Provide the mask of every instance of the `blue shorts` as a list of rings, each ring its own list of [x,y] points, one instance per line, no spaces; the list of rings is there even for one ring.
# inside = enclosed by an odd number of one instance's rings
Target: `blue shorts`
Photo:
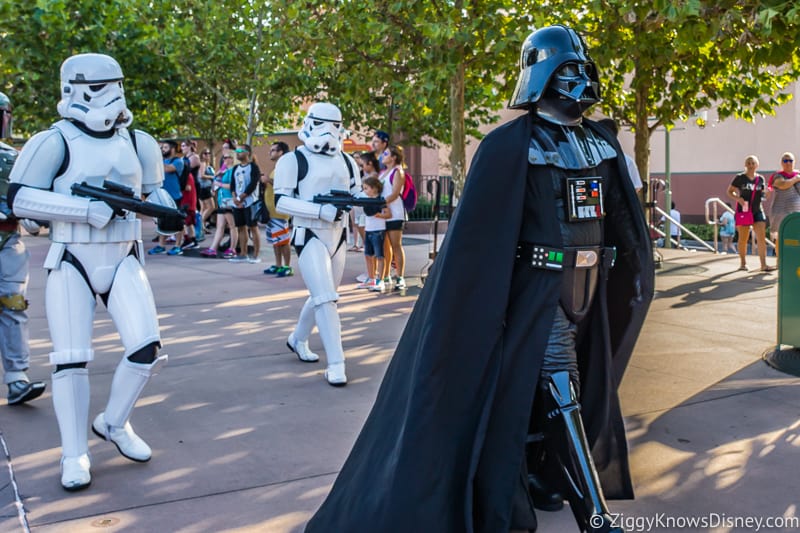
[[[384,257],[383,250],[383,245],[385,237],[385,231],[381,230],[375,231],[368,231],[365,233],[364,246],[364,250],[365,256],[373,256],[381,259]]]

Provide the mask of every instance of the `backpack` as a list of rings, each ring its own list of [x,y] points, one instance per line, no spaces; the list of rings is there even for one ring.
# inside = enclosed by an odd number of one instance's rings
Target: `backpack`
[[[417,204],[418,196],[411,174],[404,170],[405,180],[401,193],[404,207],[406,212],[410,212],[414,210]],[[390,183],[393,183],[394,171],[390,177]]]
[[[183,168],[181,173],[179,176],[179,181],[181,188],[182,194],[185,189],[188,181],[190,178],[194,181],[194,177],[191,171],[190,163],[188,157],[182,157],[183,164]]]

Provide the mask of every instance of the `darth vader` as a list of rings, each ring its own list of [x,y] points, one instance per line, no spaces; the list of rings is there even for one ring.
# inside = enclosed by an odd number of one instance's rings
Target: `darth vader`
[[[554,490],[568,500],[581,531],[617,531],[604,498],[632,498],[626,439],[616,391],[653,297],[654,274],[645,221],[629,179],[621,148],[613,134],[582,115],[601,98],[598,73],[579,34],[558,24],[533,31],[522,47],[519,81],[509,106],[529,112],[487,134],[473,159],[462,198],[441,251],[398,344],[372,410],[327,499],[309,523],[306,531],[418,531],[494,533],[536,528],[528,481],[528,471],[535,471],[552,503],[562,503]],[[490,278],[484,270],[464,267],[494,257]],[[496,218],[503,231],[485,224],[487,214]]]

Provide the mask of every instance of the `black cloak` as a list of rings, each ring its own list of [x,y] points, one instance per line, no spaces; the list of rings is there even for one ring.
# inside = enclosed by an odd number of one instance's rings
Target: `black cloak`
[[[507,532],[542,357],[559,298],[561,273],[533,269],[515,259],[526,195],[542,198],[534,213],[525,213],[526,224],[535,217],[540,244],[560,245],[561,241],[551,180],[529,178],[528,150],[534,118],[528,113],[494,130],[482,141],[473,160],[461,200],[430,275],[411,314],[378,393],[375,404],[328,497],[306,526],[306,533],[380,533],[419,531],[428,533]],[[617,149],[621,201],[606,205],[605,244],[618,246],[616,266],[611,270],[607,289],[598,294],[586,322],[589,330],[578,345],[584,423],[607,498],[632,498],[624,427],[616,391],[652,298],[654,281],[652,252],[643,213],[630,181],[619,144],[606,130],[585,121]]]

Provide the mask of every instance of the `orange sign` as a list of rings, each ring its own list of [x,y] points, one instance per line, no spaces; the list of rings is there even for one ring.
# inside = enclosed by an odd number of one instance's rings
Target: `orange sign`
[[[371,145],[367,144],[361,144],[357,143],[351,139],[344,139],[342,147],[344,152],[350,153],[359,152],[372,151]]]

